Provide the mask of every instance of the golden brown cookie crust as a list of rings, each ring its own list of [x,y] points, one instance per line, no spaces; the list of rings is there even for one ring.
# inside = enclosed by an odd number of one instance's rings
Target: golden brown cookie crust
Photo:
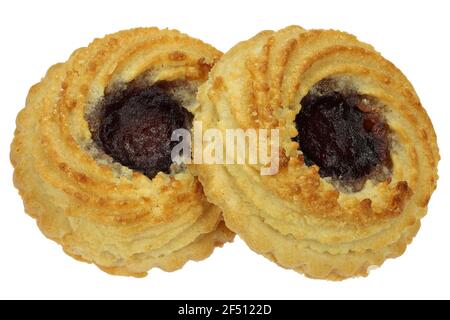
[[[209,256],[215,247],[232,240],[233,235],[223,224],[220,210],[207,201],[199,182],[189,169],[173,174],[160,173],[152,180],[113,161],[99,150],[93,142],[86,116],[99,102],[108,88],[130,82],[145,73],[149,84],[162,80],[184,80],[196,87],[206,80],[209,70],[222,54],[209,45],[174,30],[160,30],[156,28],[143,28],[119,32],[94,41],[89,47],[78,49],[67,62],[53,66],[44,79],[30,90],[25,107],[17,117],[17,128],[11,150],[11,161],[15,168],[14,182],[23,198],[26,212],[36,219],[39,227],[46,236],[62,245],[65,252],[77,259],[95,264],[108,273],[135,276],[145,276],[148,270],[155,267],[170,271],[178,269],[189,260],[200,260]]]
[[[401,255],[420,227],[420,219],[426,214],[428,202],[436,186],[439,155],[434,129],[413,88],[404,75],[370,46],[359,41],[353,35],[333,30],[305,30],[294,25],[276,32],[264,31],[252,38],[238,44],[222,57],[210,73],[210,78],[199,90],[200,111],[194,119],[203,121],[203,127],[224,130],[228,128],[279,128],[282,160],[279,174],[272,176],[260,176],[257,165],[201,165],[197,167],[207,198],[224,211],[226,225],[241,236],[252,249],[286,268],[293,269],[313,278],[336,280],[367,275],[369,266],[380,265],[387,259]],[[391,131],[391,145],[392,171],[390,177],[383,182],[367,181],[361,191],[348,193],[338,189],[326,179],[320,177],[318,166],[306,166],[298,144],[292,140],[298,134],[294,120],[300,109],[300,101],[316,83],[329,77],[350,80],[361,94],[373,96],[387,106],[384,115]]]

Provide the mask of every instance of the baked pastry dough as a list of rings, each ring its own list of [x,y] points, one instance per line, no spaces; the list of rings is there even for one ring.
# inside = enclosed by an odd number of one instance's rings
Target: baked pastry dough
[[[215,128],[222,130],[233,128],[280,128],[280,168],[277,175],[260,176],[260,165],[199,165],[197,168],[208,199],[223,209],[226,225],[241,236],[252,249],[283,267],[303,273],[308,277],[334,280],[367,275],[369,266],[379,266],[387,259],[401,255],[418,230],[437,180],[438,149],[433,127],[412,86],[403,74],[369,45],[359,42],[353,35],[333,30],[305,30],[294,25],[279,31],[264,31],[249,40],[238,44],[222,57],[210,73],[210,78],[199,90],[200,112],[196,112],[195,119],[203,122],[204,129]]]
[[[170,130],[175,126],[189,126],[189,112],[197,103],[195,97],[197,88],[207,77],[209,70],[222,54],[217,49],[176,31],[148,28],[124,31],[95,40],[89,47],[76,50],[67,62],[51,67],[45,78],[31,89],[25,107],[18,116],[16,133],[11,149],[11,159],[15,168],[14,181],[23,198],[26,211],[36,219],[41,230],[49,238],[61,244],[66,253],[77,259],[95,264],[107,273],[142,277],[151,268],[158,267],[167,271],[176,270],[189,260],[200,260],[209,256],[215,247],[232,240],[233,234],[224,226],[219,208],[208,202],[197,179],[188,168],[172,165],[166,153],[170,145]]]

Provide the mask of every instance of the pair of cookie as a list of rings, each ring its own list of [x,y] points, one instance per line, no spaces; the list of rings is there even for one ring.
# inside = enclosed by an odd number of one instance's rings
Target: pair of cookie
[[[191,260],[200,260],[209,256],[216,247],[232,240],[235,232],[255,251],[284,267],[298,271],[310,277],[335,280],[367,274],[369,267],[401,254],[418,230],[437,180],[438,147],[432,125],[413,88],[404,75],[370,46],[345,33],[329,30],[307,30],[294,26],[276,32],[265,31],[237,45],[224,55],[209,45],[176,31],[151,28],[129,30],[110,35],[74,52],[67,62],[53,66],[42,81],[31,89],[25,107],[18,116],[16,133],[11,149],[15,184],[24,200],[26,212],[36,219],[41,230],[49,238],[62,245],[65,252],[77,259],[95,264],[109,274],[143,276],[154,266],[172,272]],[[193,122],[200,122],[204,130],[213,129],[220,133],[233,129],[277,130],[277,143],[268,148],[276,151],[277,172],[260,175],[267,163],[197,163],[174,161],[174,130],[193,130]]]

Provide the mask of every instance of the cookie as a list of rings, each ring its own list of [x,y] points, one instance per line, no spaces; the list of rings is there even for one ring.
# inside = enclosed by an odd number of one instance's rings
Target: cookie
[[[279,143],[278,169],[276,174],[260,175],[264,163],[252,164],[247,157],[244,165],[226,164],[196,165],[208,199],[223,210],[226,225],[240,236],[252,249],[285,268],[295,270],[312,278],[335,280],[367,275],[370,266],[380,266],[386,259],[400,256],[418,231],[432,193],[436,186],[439,155],[433,126],[413,87],[401,71],[369,45],[346,33],[332,30],[306,30],[294,25],[278,31],[264,31],[250,39],[239,43],[223,56],[210,73],[209,79],[199,90],[200,111],[195,114],[195,120],[201,121],[204,129],[215,128],[225,134],[226,129],[278,129]]]
[[[233,234],[224,226],[220,209],[206,200],[201,185],[190,169],[181,163],[173,163],[170,152],[174,143],[171,139],[172,130],[182,128],[190,130],[197,103],[196,94],[198,88],[207,78],[209,70],[222,54],[213,47],[174,30],[160,30],[156,28],[143,28],[118,32],[96,40],[87,47],[76,50],[67,62],[52,66],[42,81],[31,88],[24,108],[17,117],[17,127],[11,150],[11,160],[14,166],[14,181],[24,201],[26,212],[34,218],[44,235],[60,244],[65,252],[76,259],[96,264],[101,269],[112,274],[142,277],[154,266],[167,271],[179,270],[188,260],[201,260],[209,256],[216,247],[232,240]]]

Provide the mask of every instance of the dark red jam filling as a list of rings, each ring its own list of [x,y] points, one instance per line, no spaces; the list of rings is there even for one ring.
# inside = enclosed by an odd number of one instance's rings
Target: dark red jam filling
[[[300,148],[303,153],[306,165],[310,166],[316,164],[319,168],[320,177],[330,177],[348,187],[352,192],[362,188],[363,183],[385,167],[389,167],[390,159],[388,137],[388,127],[379,111],[375,107],[373,98],[359,94],[355,91],[348,90],[341,92],[334,90],[311,90],[301,101],[301,109],[295,120],[299,135],[294,139],[299,142]]]
[[[167,83],[160,83],[149,87],[144,87],[134,84],[129,84],[126,89],[109,92],[105,97],[102,103],[98,121],[98,127],[93,133],[95,142],[110,156],[116,161],[129,168],[143,173],[151,179],[159,172],[169,173],[172,162],[171,157],[171,150],[178,143],[170,141],[173,130],[182,128],[189,129],[192,123],[193,115],[182,106],[167,90]]]

